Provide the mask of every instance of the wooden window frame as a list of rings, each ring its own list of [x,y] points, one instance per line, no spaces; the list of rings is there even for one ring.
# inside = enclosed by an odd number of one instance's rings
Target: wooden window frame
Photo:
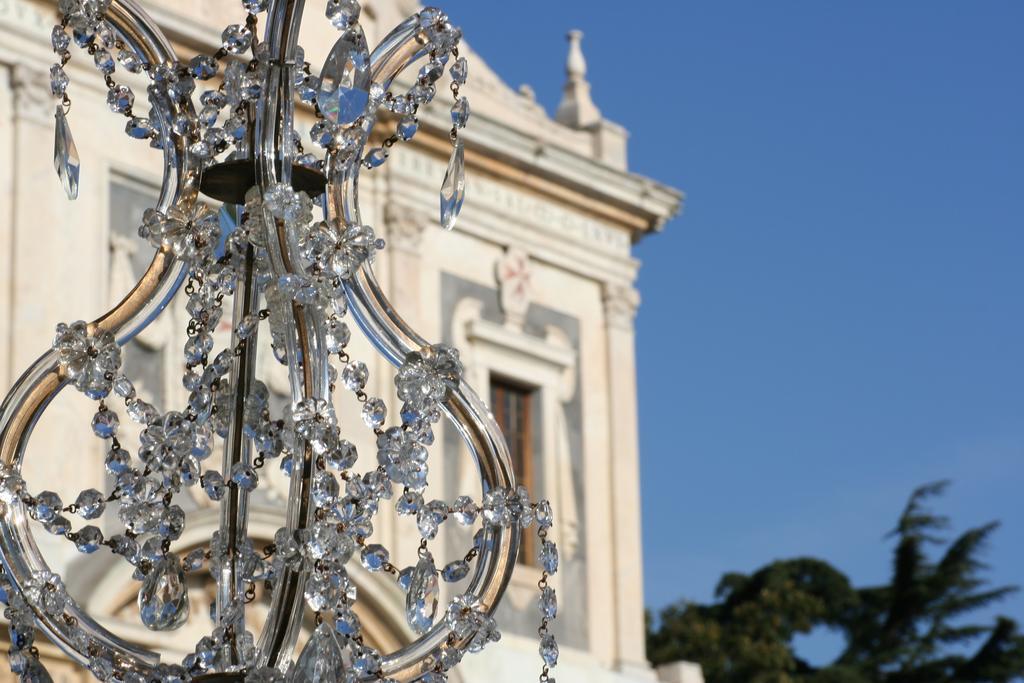
[[[517,484],[526,487],[532,497],[537,496],[536,489],[534,439],[534,412],[537,401],[537,388],[533,387],[497,374],[491,374],[490,381],[491,410],[502,432],[513,459],[513,469],[516,470],[517,459],[522,471],[515,471]],[[537,566],[536,539],[532,529],[530,528],[523,531],[517,563],[530,566]],[[509,433],[508,397],[513,394],[522,398],[521,415],[516,419],[521,426],[516,435],[518,443],[514,445],[510,440],[513,435]]]

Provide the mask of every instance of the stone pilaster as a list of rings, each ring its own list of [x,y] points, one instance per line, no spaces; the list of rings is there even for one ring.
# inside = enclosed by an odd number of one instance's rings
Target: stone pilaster
[[[39,278],[56,277],[57,269],[53,266],[60,255],[53,252],[60,249],[62,243],[53,239],[59,211],[67,206],[59,198],[60,186],[53,169],[52,156],[55,103],[50,93],[48,73],[41,68],[24,64],[14,64],[9,71],[12,104],[10,126],[4,126],[11,131],[10,154],[4,156],[11,173],[8,198],[8,217],[11,222],[9,261],[10,282],[13,306],[10,312],[10,329],[19,333],[10,339],[10,359],[13,368],[20,369],[28,366],[46,348],[39,343],[52,337],[53,318],[33,295],[38,290]]]
[[[5,286],[9,288],[10,305],[4,324],[9,365],[3,391],[8,391],[11,381],[50,347],[56,322],[52,302],[59,299],[50,295],[61,293],[59,273],[67,244],[57,238],[60,213],[66,206],[53,166],[54,101],[50,93],[48,73],[42,66],[14,63],[6,72],[9,85],[9,116],[0,125],[4,135],[5,149],[0,157],[9,176],[5,180],[3,210],[10,229],[4,234]],[[89,409],[56,400],[47,409],[29,443],[22,471],[27,481],[38,490],[48,488],[43,482],[56,482],[69,475],[68,466],[49,454],[61,453],[67,447],[66,434],[52,427],[58,421],[66,425],[80,425],[87,431],[90,417]],[[67,559],[66,544],[47,534],[35,534],[36,542],[56,570],[61,571]],[[69,287],[69,296],[74,296],[74,290]]]
[[[13,115],[14,121],[29,120],[38,124],[45,125],[52,122],[55,104],[54,100],[50,94],[49,77],[47,72],[37,67],[23,64],[14,64],[10,71],[10,79],[14,102]]]
[[[385,214],[386,234],[388,246],[412,255],[418,258],[421,250],[423,234],[427,226],[428,219],[417,210],[396,205],[390,200],[385,207]]]
[[[8,70],[10,87],[10,125],[4,127],[11,131],[9,153],[3,157],[10,170],[8,216],[11,221],[10,282],[13,289],[14,308],[11,312],[11,328],[20,330],[11,343],[12,362],[15,368],[24,368],[45,349],[35,346],[32,350],[20,348],[19,340],[32,339],[39,307],[39,301],[32,301],[34,278],[47,275],[52,258],[45,258],[46,249],[55,247],[47,235],[39,234],[50,224],[38,220],[36,211],[48,212],[47,206],[33,206],[42,203],[40,195],[44,181],[52,179],[44,174],[44,169],[50,169],[54,187],[59,186],[52,164],[52,148],[55,102],[50,93],[48,73],[38,66],[16,63]],[[40,142],[45,139],[50,141],[50,146],[44,147]],[[28,239],[29,231],[34,231],[33,239]],[[37,309],[34,314],[29,307]],[[48,137],[43,137],[48,129]]]
[[[421,212],[396,204],[390,197],[385,206],[384,216],[386,229],[385,235],[388,248],[388,265],[390,288],[388,295],[392,302],[401,302],[400,314],[409,323],[411,327],[422,334],[429,334],[433,332],[421,328],[419,323],[423,322],[421,292],[423,234],[429,221]]]
[[[608,419],[611,462],[612,498],[610,509],[616,566],[614,574],[615,590],[613,623],[616,629],[616,667],[632,674],[651,671],[646,661],[640,511],[640,496],[634,318],[639,302],[639,293],[628,283],[604,283],[603,294],[608,359],[609,412]]]
[[[12,301],[11,286],[13,271],[12,253],[14,228],[13,221],[13,212],[10,207],[0,208],[0,360],[0,387],[5,391],[10,386],[12,375],[10,344],[14,328],[13,324],[11,306]],[[0,69],[0,197],[11,198],[14,191],[14,168],[13,159],[15,139],[13,127],[15,105],[12,71],[7,69]]]
[[[424,328],[424,324],[437,316],[424,313],[423,288],[423,263],[422,252],[425,232],[430,220],[421,212],[398,203],[399,191],[393,192],[389,189],[384,198],[384,235],[387,245],[382,253],[386,259],[386,294],[403,320],[414,330],[427,339],[433,338],[434,330]],[[401,542],[396,514],[390,514],[378,525],[384,534],[382,542],[391,542],[395,550],[394,561],[410,564],[415,562],[415,555],[406,543]],[[394,386],[388,378],[387,386],[390,420],[397,420],[402,402],[394,394]],[[443,462],[435,459],[431,464],[430,482],[444,482]],[[381,360],[378,364],[389,379],[392,375],[393,369]]]
[[[613,283],[605,283],[602,292],[606,322],[609,327],[628,332],[631,338],[634,334],[635,315],[640,303],[639,291],[629,285]]]

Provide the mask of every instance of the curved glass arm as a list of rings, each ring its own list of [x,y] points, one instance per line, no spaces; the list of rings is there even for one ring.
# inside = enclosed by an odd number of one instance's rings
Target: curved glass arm
[[[515,480],[506,443],[490,411],[466,382],[462,381],[442,406],[444,413],[459,432],[478,466],[484,492],[497,487],[514,488]],[[378,350],[395,365],[401,365],[407,354],[429,345],[398,313],[388,300],[374,276],[371,266],[367,260],[356,275],[345,282],[346,296],[357,323]],[[466,592],[478,597],[484,610],[493,612],[510,579],[518,551],[521,532],[517,526],[485,531],[475,573]],[[401,24],[381,42],[371,55],[373,81],[387,88],[399,72],[426,54],[427,38],[419,26],[418,15],[414,15]],[[413,680],[424,672],[431,658],[450,636],[447,626],[443,619],[428,632],[409,645],[383,657],[381,676],[403,681]],[[352,223],[361,223],[357,198],[360,164],[329,164],[327,192],[329,217]],[[374,125],[372,114],[364,125],[367,131]]]
[[[42,355],[16,383],[0,408],[0,462],[15,470],[20,470],[30,435],[43,410],[66,383],[60,369],[57,351],[51,350]],[[161,249],[155,255],[145,274],[121,302],[88,326],[91,334],[101,329],[113,333],[119,345],[123,345],[141,331],[165,308],[184,280],[185,270],[169,250]],[[33,606],[37,623],[46,636],[73,660],[84,666],[89,663],[88,644],[116,653],[132,667],[146,673],[159,663],[159,655],[122,639],[101,626],[70,600],[62,618],[53,618]],[[172,134],[170,122],[179,111],[178,107],[154,88],[150,94],[163,144],[164,174],[157,209],[164,212],[174,205],[190,208],[197,198],[198,173],[190,164],[183,139]],[[49,567],[35,543],[24,506],[16,502],[0,520],[0,556],[7,576],[20,591],[37,572],[49,571]],[[108,21],[130,49],[149,64],[171,64],[176,60],[174,51],[153,20],[132,0],[113,0],[106,15]],[[79,631],[85,634],[85,640],[75,634]]]
[[[258,187],[264,195],[277,184],[291,184],[296,44],[304,0],[271,0],[265,41],[271,57],[262,94],[254,114],[255,133],[252,146]],[[318,309],[279,297],[268,303],[276,318],[285,322],[285,340],[292,402],[329,400],[330,366],[325,340],[326,315]],[[66,383],[56,351],[50,350],[20,378],[0,408],[0,463],[20,471],[29,437],[43,410]],[[441,408],[468,447],[479,469],[483,491],[516,486],[506,443],[492,415],[465,380],[452,390]],[[430,344],[404,321],[385,296],[367,262],[343,286],[357,324],[388,361],[396,365]],[[185,278],[185,268],[168,249],[160,249],[138,284],[120,303],[88,326],[90,332],[109,331],[122,346],[140,332],[165,308]],[[53,618],[36,608],[35,617],[42,631],[74,661],[88,666],[90,647],[117,654],[119,664],[150,677],[161,659],[158,654],[118,638],[69,601],[63,614]],[[191,213],[197,199],[199,169],[187,152],[185,139],[172,133],[171,121],[182,112],[194,118],[190,104],[175,105],[156,85],[149,92],[164,153],[164,177],[156,210],[166,213],[172,206]],[[266,623],[259,639],[257,663],[287,671],[302,622],[307,571],[285,569],[275,582]],[[514,568],[521,532],[515,527],[485,528],[474,573],[467,590],[488,613],[494,611]],[[25,507],[16,501],[0,520],[0,559],[10,580],[21,592],[37,573],[50,571],[34,540]],[[176,64],[174,51],[155,24],[133,0],[112,0],[106,18],[128,47],[149,65]],[[387,36],[369,58],[373,80],[387,89],[397,74],[428,53],[429,41],[415,14]],[[418,677],[436,662],[435,657],[451,636],[444,619],[415,641],[383,657],[380,676],[406,682]],[[359,164],[328,158],[327,219],[359,224],[358,193]],[[309,444],[301,444],[294,454],[286,523],[291,530],[306,528],[312,519],[313,454]],[[267,252],[275,277],[301,274],[298,235],[263,207]],[[245,499],[241,497],[224,504],[221,521],[238,540],[244,537]],[[245,284],[236,291],[236,317],[257,308],[259,292],[254,287],[250,252]],[[231,568],[219,581],[218,604],[223,605],[237,598],[236,576]],[[233,360],[233,374],[249,378],[254,352]],[[240,404],[236,401],[229,441],[240,443]],[[225,464],[248,458],[245,444],[227,449]],[[377,117],[369,112],[360,124],[368,135]]]

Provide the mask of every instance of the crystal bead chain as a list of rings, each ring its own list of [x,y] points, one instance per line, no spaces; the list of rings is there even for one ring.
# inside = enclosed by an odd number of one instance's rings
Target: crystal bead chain
[[[51,43],[53,50],[59,58],[58,62],[52,65],[50,69],[50,84],[51,92],[54,96],[59,98],[65,115],[70,113],[71,101],[67,93],[67,88],[69,84],[69,79],[64,69],[71,59],[71,54],[68,49],[71,40],[67,33],[67,18],[62,18],[61,22],[53,27],[51,38]]]
[[[551,522],[549,504],[544,500],[538,507],[546,506],[548,511],[547,522],[542,522],[539,515],[537,536],[541,543],[540,558],[542,573],[538,586],[540,593],[538,604],[541,615],[541,619],[538,634],[540,638],[539,651],[542,662],[542,668],[539,677],[540,683],[553,683],[554,679],[550,677],[550,669],[557,665],[559,653],[555,636],[548,628],[556,616],[557,610],[555,591],[549,584],[549,578],[557,571],[558,565],[557,551],[553,543],[547,540],[548,531]]]
[[[249,191],[237,227],[223,235],[216,215],[202,204],[182,204],[145,212],[138,235],[187,263],[187,338],[181,350],[188,401],[180,410],[161,410],[143,398],[122,369],[122,355],[112,335],[79,322],[59,326],[54,342],[61,377],[98,403],[91,427],[106,443],[105,469],[117,480],[109,495],[89,488],[67,507],[52,491],[31,496],[16,470],[0,470],[0,502],[25,506],[32,517],[89,554],[104,545],[134,567],[141,623],[153,630],[178,629],[191,613],[185,575],[204,569],[218,582],[225,562],[238,562],[241,593],[213,609],[214,628],[179,665],[160,665],[153,675],[163,680],[185,679],[255,662],[255,640],[238,615],[257,596],[257,582],[269,591],[286,571],[309,572],[302,594],[318,625],[295,665],[296,671],[317,662],[342,662],[341,647],[349,649],[354,675],[379,679],[382,657],[366,644],[353,609],[357,597],[345,563],[357,553],[365,569],[393,576],[406,593],[406,619],[416,632],[425,633],[442,620],[452,634],[435,654],[422,680],[440,682],[461,657],[501,638],[494,621],[472,593],[461,594],[438,615],[438,578],[452,584],[465,580],[477,558],[487,553],[485,533],[501,528],[520,532],[541,516],[544,503],[532,504],[525,489],[490,488],[481,505],[464,495],[451,502],[424,499],[428,484],[428,454],[443,405],[462,382],[463,368],[455,349],[433,344],[406,356],[393,380],[401,408],[391,427],[383,397],[367,394],[369,368],[349,355],[344,286],[385,246],[370,226],[315,219],[310,198],[283,184]],[[175,135],[202,169],[231,147],[246,154],[251,125],[246,112],[259,98],[270,64],[266,47],[257,40],[257,16],[268,8],[266,0],[244,0],[245,21],[225,28],[221,46],[212,56],[198,55],[186,63],[144,64],[112,31],[103,15],[110,0],[59,0],[63,20],[52,36],[59,78],[70,58],[68,26],[104,76],[111,108],[129,118],[126,133],[159,148]],[[431,103],[446,66],[452,77],[453,154],[441,193],[441,224],[449,229],[460,210],[465,187],[461,135],[470,111],[463,95],[467,66],[457,50],[461,34],[439,10],[425,9],[416,15],[420,33],[429,43],[426,62],[409,92],[395,95],[369,82],[369,58],[355,0],[330,0],[326,14],[342,35],[317,77],[303,57],[296,77],[299,97],[311,103],[317,119],[315,141],[342,163],[379,166],[397,143],[414,138],[421,106]],[[311,473],[312,523],[308,529],[281,528],[260,552],[245,534],[230,542],[217,531],[203,547],[171,549],[182,536],[186,518],[177,498],[197,484],[212,502],[230,500],[259,487],[266,461],[279,457],[285,476],[307,446],[313,454]],[[316,312],[324,322],[323,345],[342,365],[326,364],[330,390],[325,398],[298,400],[274,416],[267,386],[255,379],[240,400],[236,367],[266,320],[273,354],[284,365],[304,362],[289,356],[288,323],[276,317],[293,307]],[[68,623],[98,678],[135,681],[141,674],[70,621],[59,577],[39,574],[29,587],[54,599],[32,602]],[[420,537],[415,565],[401,570],[392,563],[393,552],[373,539],[375,517],[398,489],[397,514],[414,517]],[[357,447],[342,437],[333,406],[337,379],[357,398],[363,421],[374,432],[377,464],[363,474],[356,471]],[[257,283],[254,306],[231,324],[236,341],[219,352],[213,339],[227,298],[234,297],[244,255]],[[429,545],[451,519],[471,529],[480,524],[470,548],[438,569]],[[287,274],[279,278],[269,267],[264,220],[275,220],[299,249]],[[239,426],[255,455],[215,469],[207,462],[215,441]],[[131,90],[113,80],[118,67],[150,77],[150,118],[136,117]],[[123,400],[123,410],[142,427],[136,456],[118,442],[120,417],[105,400],[112,392]],[[74,531],[61,512],[93,520],[115,509],[124,532],[104,538],[92,524]],[[393,113],[399,122],[379,147],[361,154],[380,107]],[[65,129],[58,173],[77,190],[77,154]],[[223,65],[223,83],[200,94],[198,115],[187,105],[172,120],[162,103],[190,104],[198,83],[215,77]],[[70,105],[66,82],[58,78],[58,129]],[[258,668],[246,671],[247,681],[278,681],[281,674]],[[294,140],[300,163],[321,169],[324,165]],[[19,639],[19,673],[37,665]],[[21,595],[6,596],[13,620],[20,620]],[[354,68],[355,81],[340,82],[337,65]],[[223,661],[225,649],[239,655]]]

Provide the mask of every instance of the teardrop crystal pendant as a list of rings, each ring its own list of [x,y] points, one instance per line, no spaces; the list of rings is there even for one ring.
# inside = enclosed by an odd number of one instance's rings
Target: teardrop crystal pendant
[[[28,664],[22,673],[20,680],[26,683],[53,683],[52,677],[38,659],[33,658]]]
[[[173,555],[167,555],[153,565],[145,579],[138,595],[138,605],[142,622],[147,628],[159,631],[178,629],[187,619],[189,614],[189,603],[184,571],[177,557]]]
[[[364,34],[360,26],[356,24],[345,30],[336,42],[326,60],[320,74],[321,84],[316,96],[316,102],[324,117],[332,122],[343,125],[350,124],[364,114],[368,106],[371,81],[369,54]]]
[[[461,210],[465,196],[465,175],[463,141],[459,138],[453,151],[440,191],[440,221],[443,228],[449,231],[453,228]]]
[[[416,633],[423,634],[432,627],[437,609],[439,593],[436,569],[431,555],[427,553],[419,560],[412,573],[406,600],[406,615],[408,623]]]
[[[289,683],[339,683],[346,680],[346,675],[341,648],[333,629],[323,622],[315,630],[303,649],[291,673]]]
[[[78,195],[80,167],[80,161],[77,148],[74,142],[62,105],[58,104],[55,113],[55,119],[54,166],[63,187],[69,199],[74,200]]]

